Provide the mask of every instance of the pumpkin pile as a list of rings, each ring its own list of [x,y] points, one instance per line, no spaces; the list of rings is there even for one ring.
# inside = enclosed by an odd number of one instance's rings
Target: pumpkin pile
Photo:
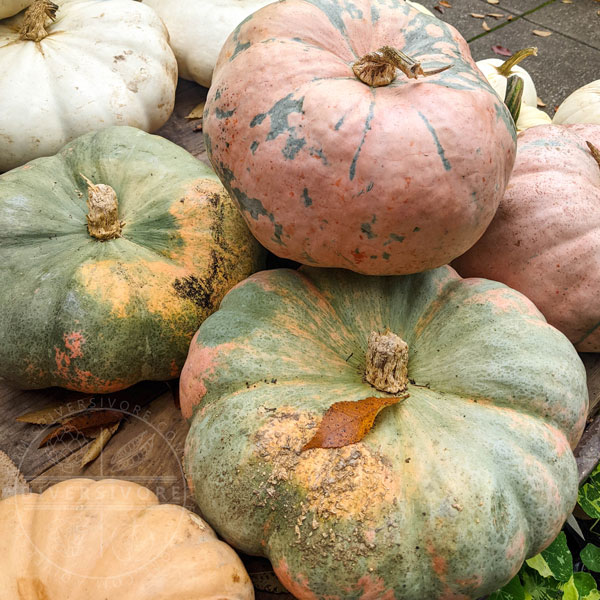
[[[224,2],[156,0],[13,0],[0,5],[0,61],[7,64],[0,85],[0,177],[0,378],[25,389],[59,386],[88,393],[115,392],[142,380],[180,378],[181,410],[190,423],[183,464],[201,514],[227,543],[244,552],[269,558],[282,584],[299,599],[468,600],[487,595],[510,581],[525,560],[547,547],[558,534],[577,499],[578,477],[573,451],[584,430],[588,405],[585,369],[576,350],[600,352],[600,124],[555,124],[538,108],[534,82],[517,63],[537,51],[529,47],[505,61],[475,63],[461,34],[414,2],[376,0],[301,0]],[[159,506],[150,491],[126,482],[76,480],[0,502],[0,547],[7,558],[0,581],[9,598],[78,598],[103,594],[99,582],[116,579],[109,598],[253,598],[248,577],[236,556],[200,518],[176,506]],[[210,168],[176,145],[153,134],[172,114],[178,75],[209,86],[202,127]],[[61,547],[78,526],[113,544],[92,549],[72,571],[62,563]],[[566,100],[554,123],[575,123],[589,86]],[[303,266],[261,271],[266,251]],[[116,508],[106,520],[94,513],[97,503]],[[73,512],[69,527],[61,527],[58,512]],[[39,527],[39,512],[49,513],[51,526]],[[203,44],[197,43],[199,23],[208,31]]]

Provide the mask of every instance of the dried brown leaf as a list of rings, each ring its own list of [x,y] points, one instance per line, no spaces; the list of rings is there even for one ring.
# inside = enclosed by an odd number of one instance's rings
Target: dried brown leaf
[[[510,21],[512,21],[514,17],[513,15],[509,15],[508,17],[507,15],[507,20]]]
[[[353,444],[363,439],[366,434],[370,431],[377,415],[383,408],[397,403],[409,396],[407,394],[399,397],[386,397],[382,398],[370,397],[355,402],[347,401],[336,402],[328,410],[323,417],[315,434],[307,444],[302,448],[302,452],[314,448],[338,448]]]
[[[502,13],[488,13],[487,16],[494,17],[492,18],[498,19],[503,18],[505,15]]]
[[[488,3],[491,4],[495,5],[499,3],[500,0],[487,0]]]
[[[482,22],[482,26],[485,31],[490,31],[491,29],[488,24],[487,24],[485,20]]]
[[[500,45],[495,45],[491,47],[491,48],[494,53],[501,56],[507,56],[507,57],[512,55],[512,52],[508,49],[507,48]]]
[[[545,107],[548,105],[542,101],[538,96],[537,98],[537,103],[536,103],[538,107]]]
[[[26,413],[16,418],[16,421],[25,423],[41,425],[51,425],[59,422],[66,414],[70,414],[72,412],[67,408],[67,404],[63,403],[53,403],[43,409]]]
[[[441,5],[437,4],[439,5],[435,5],[434,8],[436,10],[442,14],[444,13],[444,9]]]
[[[201,119],[203,115],[205,104],[204,100],[191,110],[192,111],[184,118],[189,119]]]
[[[485,18],[485,16],[484,14],[474,13],[470,13],[470,16],[474,18],[483,19]]]
[[[562,3],[569,4],[573,3],[572,2],[572,0],[562,0]]]
[[[547,37],[553,34],[551,33],[553,32],[542,30],[533,30],[532,33],[537,36],[542,37]]]
[[[120,425],[120,421],[106,427],[102,427],[100,433],[88,447],[86,452],[82,459],[81,468],[83,468],[88,464],[96,459],[101,453],[104,448],[115,432],[116,432]]]
[[[66,433],[79,433],[93,437],[89,432],[97,427],[115,423],[120,421],[124,418],[125,414],[119,411],[105,410],[95,410],[74,417],[66,421],[47,435],[44,438],[39,445],[40,448],[50,441],[59,437]]]
[[[439,4],[447,8],[452,8],[452,4],[446,0],[440,0]]]

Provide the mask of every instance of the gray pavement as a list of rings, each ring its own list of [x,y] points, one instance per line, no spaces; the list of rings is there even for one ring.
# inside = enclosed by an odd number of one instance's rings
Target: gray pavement
[[[433,8],[439,4],[439,0],[421,0],[421,3],[441,19],[454,25],[469,42],[475,60],[498,57],[491,48],[496,45],[503,46],[513,52],[528,46],[538,46],[538,56],[527,58],[522,65],[532,76],[539,96],[547,105],[543,110],[553,117],[556,108],[571,92],[591,81],[600,79],[600,0],[573,0],[569,4],[559,0],[500,0],[496,5],[485,0],[448,0],[452,7],[443,9],[443,14]],[[471,17],[471,13],[486,14],[485,22],[492,30],[484,31],[482,19]],[[551,35],[544,37],[535,36],[533,30],[550,31]],[[494,18],[491,13],[503,14],[502,18]]]

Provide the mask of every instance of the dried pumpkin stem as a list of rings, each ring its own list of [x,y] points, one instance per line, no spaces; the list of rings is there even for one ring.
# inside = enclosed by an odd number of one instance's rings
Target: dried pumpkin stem
[[[450,68],[452,64],[434,70],[424,71],[421,64],[402,52],[390,46],[383,46],[377,50],[365,55],[352,64],[352,68],[355,75],[362,82],[372,87],[380,87],[392,83],[396,77],[397,69],[401,70],[409,79],[416,79],[420,76],[431,76],[442,72]]]
[[[503,76],[508,78],[511,74],[512,68],[521,62],[521,61],[530,56],[537,56],[538,51],[537,47],[530,47],[518,51],[509,58],[500,66],[496,68],[498,73]]]
[[[88,212],[87,219],[88,227],[88,231],[91,236],[102,241],[117,238],[121,236],[123,224],[118,217],[118,202],[116,193],[111,186],[104,184],[94,184],[85,176],[81,175],[87,184],[88,188],[88,196],[87,200]]]
[[[48,19],[54,21],[56,17],[56,13],[59,7],[50,0],[35,0],[25,12],[19,33],[21,39],[38,42],[45,38],[48,34],[46,27]]]
[[[597,162],[599,167],[600,167],[600,149],[593,144],[589,141],[585,141],[593,157],[596,161]]]
[[[397,334],[387,331],[382,334],[373,331],[369,336],[366,360],[365,379],[374,387],[381,391],[395,394],[405,390],[408,384],[408,346]]]

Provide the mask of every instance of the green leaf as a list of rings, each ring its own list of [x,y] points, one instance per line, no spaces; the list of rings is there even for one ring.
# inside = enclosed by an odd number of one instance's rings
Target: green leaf
[[[526,560],[527,565],[538,572],[542,577],[552,577],[552,572],[543,556],[539,554],[531,558]]]
[[[489,596],[488,600],[525,600],[525,592],[518,575],[516,575],[511,581],[502,588]]]
[[[568,548],[565,533],[561,531],[549,547],[544,550],[541,554],[550,570],[553,577],[561,582],[568,582],[571,578],[573,574],[573,563],[572,556]]]
[[[600,519],[600,464],[592,473],[584,485],[579,489],[578,498],[578,502],[582,509],[592,518]]]
[[[579,600],[580,596],[574,582],[573,577],[571,577],[568,581],[561,586],[561,588],[563,591],[563,597],[562,595],[563,600]]]
[[[584,565],[591,571],[600,572],[600,548],[594,544],[588,543],[583,549],[580,554],[581,559]]]
[[[525,600],[561,600],[563,596],[562,590],[559,589],[559,583],[551,577],[543,577],[533,569],[526,568],[521,571],[524,584],[525,592]]]
[[[588,600],[588,596],[593,592],[598,593],[596,584],[595,580],[591,574],[586,572],[576,572],[573,576],[575,586],[579,594],[580,598]]]
[[[590,591],[588,595],[584,596],[580,595],[580,599],[583,600],[600,600],[600,592],[596,589],[591,591]]]

